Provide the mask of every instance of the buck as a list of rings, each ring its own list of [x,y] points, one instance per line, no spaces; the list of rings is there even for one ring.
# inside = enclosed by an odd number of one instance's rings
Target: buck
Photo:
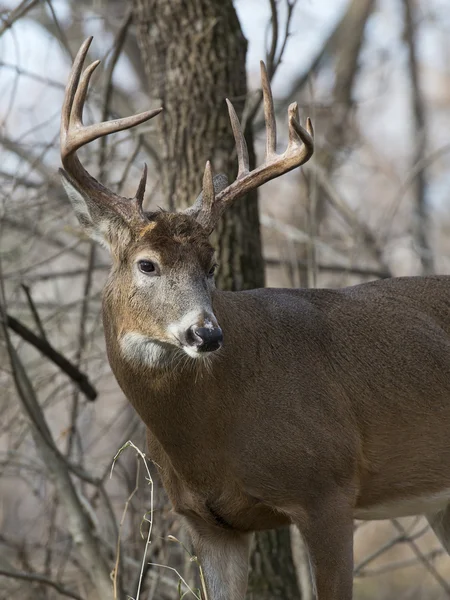
[[[76,155],[78,149],[96,138],[143,123],[160,113],[160,109],[100,124],[82,125],[82,113],[89,82],[98,60],[81,72],[91,40],[85,40],[75,60],[65,94],[61,130],[62,181],[83,229],[110,249],[113,264],[103,295],[103,319],[109,361],[117,381],[147,427],[149,449],[176,512],[183,515],[191,533],[194,549],[203,567],[210,600],[242,600],[246,592],[249,548],[253,532],[293,523],[298,526],[307,546],[318,600],[348,600],[352,599],[353,519],[381,519],[424,513],[446,550],[450,550],[450,278],[443,276],[393,278],[342,289],[263,289],[241,292],[219,292],[214,285],[215,258],[209,237],[224,210],[250,190],[306,162],[313,153],[313,130],[310,122],[300,127],[296,103],[289,107],[289,140],[286,152],[276,155],[276,130],[272,96],[263,64],[262,73],[267,139],[265,164],[250,172],[244,136],[232,105],[227,103],[236,143],[239,169],[236,180],[228,186],[221,175],[213,179],[210,163],[205,168],[202,192],[190,209],[179,212],[143,212],[146,167],[134,199],[123,198],[107,189],[86,172]]]

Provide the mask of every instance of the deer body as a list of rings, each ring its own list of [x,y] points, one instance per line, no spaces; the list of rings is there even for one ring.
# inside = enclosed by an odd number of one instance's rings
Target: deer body
[[[296,290],[268,289],[231,293],[214,289],[214,252],[208,237],[227,206],[251,189],[307,161],[313,152],[313,131],[309,120],[305,129],[299,124],[296,104],[289,107],[289,144],[283,155],[277,155],[273,102],[264,66],[262,72],[267,139],[266,163],[250,172],[244,136],[231,103],[228,108],[236,142],[239,169],[236,181],[229,185],[219,176],[213,179],[209,162],[205,170],[202,193],[191,208],[179,213],[143,212],[146,168],[134,198],[123,198],[111,192],[87,173],[76,156],[77,149],[100,136],[139,124],[157,115],[160,109],[97,125],[82,125],[82,109],[95,63],[81,71],[90,43],[87,39],[75,59],[66,92],[61,123],[62,180],[83,229],[109,248],[114,263],[103,296],[103,317],[109,362],[121,387],[147,427],[150,456],[157,466],[175,511],[184,516],[205,575],[209,600],[244,600],[251,532],[293,523],[299,527],[307,546],[318,600],[352,600],[353,518],[384,518],[423,513],[448,551],[450,547],[450,442],[450,277],[401,278],[374,282],[340,290]]]
[[[311,516],[329,496],[332,509],[337,489],[345,502],[347,528],[354,518],[387,518],[423,513],[438,514],[450,501],[450,444],[443,422],[450,422],[450,277],[441,277],[392,279],[339,290],[289,290],[267,289],[236,293],[214,292],[212,298],[214,313],[224,332],[224,347],[209,363],[189,364],[166,370],[145,362],[146,355],[126,357],[117,333],[125,317],[117,312],[117,301],[107,294],[104,303],[105,327],[109,360],[120,386],[147,426],[150,454],[157,464],[175,510],[186,516],[194,528],[199,521],[220,539],[222,531],[246,533],[295,521],[304,532]],[[333,554],[328,535],[317,526],[313,532]],[[351,535],[348,531],[348,546],[351,553]]]

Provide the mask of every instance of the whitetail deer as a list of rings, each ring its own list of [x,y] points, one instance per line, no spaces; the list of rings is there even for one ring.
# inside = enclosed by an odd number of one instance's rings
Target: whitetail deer
[[[203,191],[191,209],[181,212],[142,212],[146,168],[134,199],[123,198],[105,188],[86,172],[75,155],[80,147],[101,136],[135,126],[157,115],[160,109],[98,125],[82,126],[82,110],[95,62],[81,74],[91,39],[82,45],[73,66],[62,112],[61,147],[63,182],[82,227],[109,248],[114,262],[103,297],[103,316],[109,362],[122,389],[148,428],[148,446],[176,512],[184,516],[192,534],[194,547],[204,569],[210,600],[242,600],[246,592],[249,546],[252,532],[293,523],[298,525],[307,545],[319,600],[350,600],[352,596],[352,564],[353,518],[378,519],[424,513],[447,551],[450,543],[450,277],[412,277],[378,281],[344,289],[263,289],[241,292],[219,292],[214,287],[215,256],[208,238],[225,208],[248,191],[306,162],[313,154],[313,131],[310,123],[301,128],[295,103],[289,107],[289,142],[285,154],[275,155],[276,137],[272,97],[264,66],[261,70],[268,141],[264,165],[249,172],[247,152],[240,124],[230,102],[228,106],[240,164],[236,180],[229,187],[220,177],[213,180],[209,163],[203,177]]]

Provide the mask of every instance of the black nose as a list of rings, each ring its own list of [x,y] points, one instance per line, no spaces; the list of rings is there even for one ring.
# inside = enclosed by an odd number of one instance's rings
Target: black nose
[[[197,347],[198,351],[203,352],[209,352],[214,351],[220,348],[223,342],[223,334],[220,327],[210,328],[193,326],[190,331],[191,335],[189,337],[192,345]]]

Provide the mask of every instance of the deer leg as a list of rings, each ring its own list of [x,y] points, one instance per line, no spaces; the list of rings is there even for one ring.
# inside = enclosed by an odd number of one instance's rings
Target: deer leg
[[[431,514],[427,514],[426,517],[431,527],[441,543],[445,550],[450,554],[450,504],[445,508],[437,513]]]
[[[248,576],[248,565],[251,534],[213,527],[203,522],[189,518],[187,521],[192,537],[194,552],[200,563],[204,575],[209,600],[243,600],[246,592]]]
[[[349,508],[342,510],[337,503],[331,501],[323,503],[305,516],[305,512],[300,516],[293,517],[294,523],[298,526],[306,544],[308,550],[313,587],[317,600],[351,600],[353,585],[353,521],[352,514]]]

